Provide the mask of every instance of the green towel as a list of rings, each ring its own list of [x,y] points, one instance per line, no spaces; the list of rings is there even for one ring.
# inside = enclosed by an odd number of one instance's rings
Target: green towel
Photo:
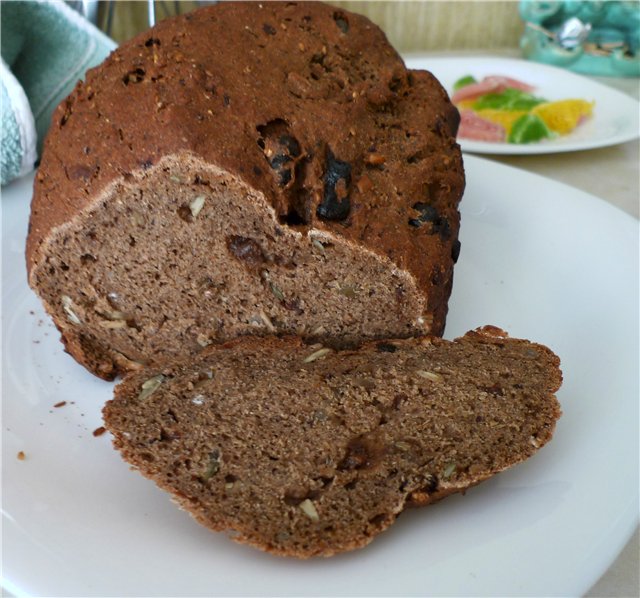
[[[14,1],[0,2],[1,48],[2,63],[0,72],[2,83],[1,97],[2,127],[1,150],[1,185],[32,170],[55,108],[71,91],[88,69],[102,62],[116,44],[61,0],[45,1]]]

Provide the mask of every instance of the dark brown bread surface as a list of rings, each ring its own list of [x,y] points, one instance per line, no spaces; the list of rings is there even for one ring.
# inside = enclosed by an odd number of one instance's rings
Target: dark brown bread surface
[[[303,344],[299,339],[241,339],[206,349],[193,360],[131,374],[116,388],[115,398],[104,406],[105,424],[123,458],[169,493],[202,524],[214,530],[228,530],[234,539],[277,554],[300,557],[326,556],[365,545],[390,525],[406,507],[425,505],[466,489],[527,458],[550,440],[561,411],[554,395],[562,381],[558,358],[547,347],[508,337],[501,330],[487,326],[452,342],[433,338],[370,342],[358,350],[335,351]]]
[[[118,48],[100,67],[93,69],[55,113],[35,184],[27,248],[28,278],[61,332],[68,351],[95,374],[108,379],[141,365],[200,351],[206,345],[248,334],[286,333],[343,345],[370,338],[442,335],[458,248],[459,202],[465,185],[461,154],[455,138],[459,117],[440,84],[426,71],[408,71],[381,31],[365,18],[320,3],[226,2],[166,21]]]

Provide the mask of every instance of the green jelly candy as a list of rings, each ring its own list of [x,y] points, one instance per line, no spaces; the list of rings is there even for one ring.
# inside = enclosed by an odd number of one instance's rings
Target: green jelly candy
[[[540,141],[540,140],[554,136],[541,118],[536,115],[530,114],[526,114],[517,119],[514,123],[508,138],[509,143],[523,144]]]
[[[488,109],[510,111],[528,111],[539,104],[544,103],[546,100],[534,96],[523,91],[512,88],[508,88],[500,93],[489,93],[479,97],[476,101],[473,106],[475,110],[481,110]]]
[[[474,77],[470,75],[466,75],[455,82],[453,86],[453,91],[457,91],[463,87],[467,86],[471,84],[477,83],[477,81]]]

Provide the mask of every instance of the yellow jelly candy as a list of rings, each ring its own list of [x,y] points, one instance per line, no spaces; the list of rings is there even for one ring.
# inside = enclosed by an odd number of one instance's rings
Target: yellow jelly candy
[[[456,105],[459,110],[469,110],[473,109],[473,106],[476,100],[475,98],[467,100],[463,100],[457,103]]]
[[[533,108],[532,113],[540,117],[551,130],[562,135],[569,133],[584,119],[592,115],[594,103],[579,99],[568,99],[553,102],[549,102],[541,104]]]
[[[510,134],[514,122],[527,113],[526,111],[509,111],[493,109],[485,109],[483,110],[478,110],[477,115],[484,119],[500,125],[504,128],[507,136]]]

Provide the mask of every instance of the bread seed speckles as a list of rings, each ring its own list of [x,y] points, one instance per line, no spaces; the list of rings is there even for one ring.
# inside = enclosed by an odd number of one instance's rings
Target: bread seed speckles
[[[402,441],[397,441],[394,443],[395,447],[404,452],[408,451],[411,449],[411,445],[409,443]]]
[[[98,323],[102,328],[109,329],[119,329],[123,328],[127,326],[126,320],[106,320]]]
[[[126,315],[124,312],[120,311],[112,311],[108,312],[104,312],[99,314],[110,320],[126,320]]]
[[[315,506],[313,502],[309,499],[305,499],[298,505],[301,511],[308,517],[315,522],[319,521],[319,516]]]
[[[196,340],[199,346],[204,347],[205,347],[211,344],[211,340],[204,334],[201,333],[197,335]]]
[[[324,246],[319,240],[315,239],[312,241],[312,245],[325,257],[326,257],[325,247]]]
[[[123,363],[128,370],[140,370],[144,365],[143,363],[136,361],[131,360],[121,353],[117,351],[114,351],[114,357],[118,363]]]
[[[452,476],[456,469],[456,464],[452,462],[447,465],[441,475],[441,479],[446,480]]]
[[[423,370],[419,370],[415,372],[417,373],[416,374],[421,377],[429,380],[435,382],[441,382],[445,379],[439,374],[432,372]]]
[[[345,285],[338,288],[338,293],[348,298],[355,298],[356,296],[357,290],[355,286],[349,285]]]
[[[70,297],[64,294],[61,298],[62,307],[67,315],[68,320],[72,323],[77,325],[81,324],[81,320],[72,309],[73,303]]]
[[[109,292],[107,295],[107,300],[110,305],[116,309],[122,300],[122,299],[118,293],[114,292]]]
[[[274,332],[277,330],[276,329],[271,320],[266,313],[262,310],[260,312],[260,317],[262,321],[270,332]]]
[[[197,217],[201,211],[204,205],[205,201],[205,196],[199,195],[194,199],[190,202],[189,207],[193,218]]]
[[[273,294],[278,300],[283,301],[284,301],[285,298],[283,293],[281,289],[276,285],[274,283],[270,283],[270,288]]]
[[[163,374],[159,374],[145,381],[141,386],[141,391],[138,396],[138,400],[144,400],[150,396],[154,392],[158,389],[160,385],[164,382],[165,378]]]
[[[328,348],[322,348],[307,356],[304,360],[304,363],[310,363],[324,357],[332,351]]]
[[[218,449],[214,449],[209,455],[209,459],[205,470],[202,475],[202,480],[207,481],[208,480],[218,473],[220,469],[220,452]]]

